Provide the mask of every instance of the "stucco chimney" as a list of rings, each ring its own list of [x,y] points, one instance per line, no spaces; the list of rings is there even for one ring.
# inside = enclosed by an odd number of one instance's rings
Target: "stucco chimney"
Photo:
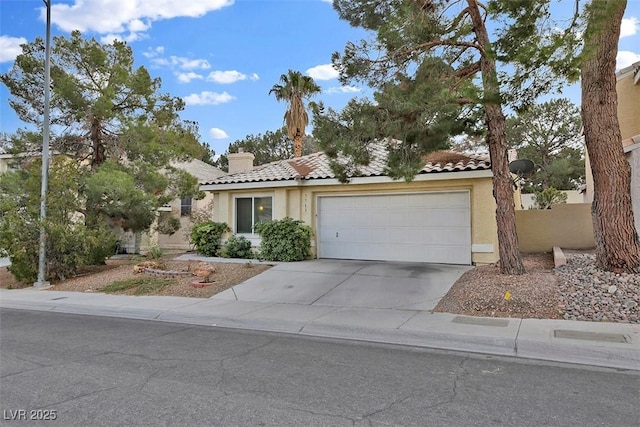
[[[253,163],[255,156],[251,153],[245,153],[240,148],[238,153],[230,153],[228,156],[228,169],[230,174],[249,171],[253,169]]]

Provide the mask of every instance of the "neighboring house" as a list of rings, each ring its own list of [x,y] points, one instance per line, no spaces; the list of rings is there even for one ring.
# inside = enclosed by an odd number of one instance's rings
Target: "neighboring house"
[[[10,169],[9,162],[9,161],[13,156],[5,152],[1,149],[0,150],[0,174],[5,173]]]
[[[15,171],[17,167],[21,166],[13,159],[25,159],[29,160],[34,159],[41,157],[41,152],[34,152],[15,154],[8,153],[2,149],[0,149],[0,175],[9,171]]]
[[[625,155],[631,166],[631,194],[633,206],[636,230],[640,233],[640,60],[630,66],[623,69],[616,73],[617,80],[616,87],[618,98],[618,117],[622,139],[622,143]],[[586,156],[586,178],[585,201],[590,204],[593,200],[593,179],[588,156]]]
[[[331,170],[328,157],[322,152],[254,167],[252,153],[229,154],[229,174],[207,182],[200,187],[212,195],[215,207],[213,220],[229,224],[235,234],[248,237],[257,247],[260,237],[254,233],[254,225],[260,221],[289,217],[300,220],[311,226],[315,234],[312,243],[318,258],[326,258],[426,262],[455,264],[490,263],[498,261],[498,249],[495,204],[492,194],[492,176],[491,165],[486,157],[448,152],[436,152],[426,157],[424,167],[412,182],[395,181],[385,175],[386,150],[381,146],[375,150],[371,164],[360,168],[360,174],[345,184],[339,182]]]
[[[146,253],[150,246],[157,245],[162,249],[171,250],[187,250],[191,249],[189,242],[184,233],[190,226],[190,214],[196,210],[208,207],[211,201],[210,196],[200,200],[192,200],[191,198],[177,199],[158,209],[161,215],[170,215],[180,219],[181,228],[171,236],[152,232],[148,233],[140,233],[126,232],[117,226],[115,230],[119,237],[119,251],[126,253]],[[189,161],[170,163],[173,167],[184,170],[197,178],[199,183],[207,182],[227,173],[200,160],[194,159]],[[0,149],[0,175],[12,169],[12,160],[15,156]],[[18,155],[24,157],[40,157],[40,152]]]

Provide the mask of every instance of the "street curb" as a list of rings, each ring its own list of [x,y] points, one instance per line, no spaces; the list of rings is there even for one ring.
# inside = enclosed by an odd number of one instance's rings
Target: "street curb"
[[[108,300],[112,305],[120,301],[126,304],[106,306],[95,303],[79,303],[63,299],[43,299],[54,292],[29,291],[24,298],[17,295],[6,298],[9,291],[1,291],[0,307],[7,308],[135,319],[280,333],[316,337],[353,340],[475,353],[640,371],[640,325],[533,319],[504,319],[509,326],[492,328],[485,324],[494,318],[479,318],[442,313],[420,312],[399,327],[382,327],[374,328],[336,323],[333,311],[309,321],[286,319],[260,318],[260,310],[273,306],[268,304],[226,301],[212,303],[209,299],[179,298],[172,300],[163,299],[164,307],[153,307],[154,297],[123,297]],[[593,334],[597,337],[616,338],[624,342],[607,342],[585,339],[581,334]],[[235,312],[235,316],[220,316],[213,312],[217,307],[222,311]],[[100,295],[95,298],[80,294],[85,300],[100,302]],[[556,337],[558,330],[570,337]],[[577,335],[579,339],[572,338],[570,334]]]

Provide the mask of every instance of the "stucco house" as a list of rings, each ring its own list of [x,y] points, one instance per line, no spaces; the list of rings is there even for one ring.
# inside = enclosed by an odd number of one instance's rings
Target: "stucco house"
[[[312,227],[315,234],[312,245],[318,258],[429,262],[457,264],[479,264],[497,262],[498,256],[495,204],[492,194],[492,172],[489,160],[483,156],[444,152],[433,153],[425,158],[425,165],[412,182],[395,181],[384,174],[387,151],[382,145],[376,148],[370,165],[360,168],[360,175],[352,177],[347,184],[340,183],[330,168],[329,158],[322,152],[254,167],[252,153],[229,154],[229,174],[208,181],[200,187],[211,195],[214,205],[214,221],[228,223],[234,234],[248,237],[257,247],[260,237],[253,232],[253,226],[260,221],[289,217],[303,221]]]
[[[7,172],[10,168],[9,162],[10,162],[13,156],[7,153],[3,150],[0,147],[0,174]]]
[[[148,233],[140,233],[136,237],[135,233],[120,231],[121,248],[128,253],[146,253],[150,247],[156,246],[165,251],[184,251],[192,249],[188,238],[185,234],[189,229],[191,214],[197,210],[210,208],[212,199],[211,195],[207,194],[205,198],[198,200],[189,198],[176,199],[158,209],[160,219],[164,216],[170,216],[180,220],[180,229],[175,233],[171,235],[159,233],[155,228],[155,224]],[[200,184],[213,180],[225,174],[222,170],[197,159],[171,162],[171,166],[185,171],[196,177]]]
[[[622,140],[623,149],[626,157],[631,167],[631,192],[636,230],[640,233],[640,60],[630,66],[622,69],[616,73],[617,80],[616,85],[618,100],[618,106],[617,110]],[[593,178],[588,156],[586,156],[586,181],[585,202],[591,203],[593,199]]]

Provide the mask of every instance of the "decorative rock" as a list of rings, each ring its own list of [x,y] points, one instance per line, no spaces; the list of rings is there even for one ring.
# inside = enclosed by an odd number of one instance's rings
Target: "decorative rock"
[[[563,313],[562,318],[569,320],[603,321],[633,323],[640,323],[640,274],[614,273],[604,271],[595,267],[595,255],[587,253],[573,253],[566,253],[567,264],[556,268],[560,298],[559,306]]]

